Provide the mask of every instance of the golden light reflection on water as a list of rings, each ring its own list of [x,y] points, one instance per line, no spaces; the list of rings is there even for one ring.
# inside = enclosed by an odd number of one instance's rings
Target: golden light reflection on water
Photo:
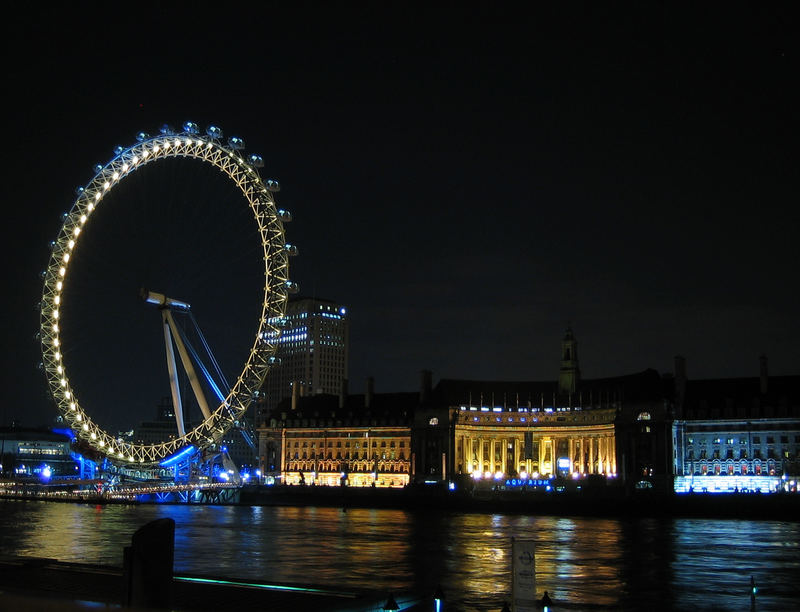
[[[747,609],[749,576],[754,574],[760,586],[759,610],[783,610],[800,597],[794,576],[800,575],[800,524],[762,521],[668,520],[628,520],[517,516],[306,507],[122,506],[94,506],[56,503],[0,501],[0,549],[2,553],[121,566],[122,550],[138,527],[165,515],[176,520],[175,572],[285,583],[311,584],[339,588],[390,590],[430,594],[441,584],[451,610],[499,610],[510,597],[511,537],[535,541],[537,589],[573,610],[708,609]]]

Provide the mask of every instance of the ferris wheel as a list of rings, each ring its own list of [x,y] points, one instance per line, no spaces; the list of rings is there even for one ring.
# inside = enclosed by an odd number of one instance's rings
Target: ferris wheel
[[[179,131],[163,126],[157,136],[139,133],[133,146],[115,148],[113,157],[106,165],[97,164],[92,180],[77,190],[77,196],[54,241],[44,279],[40,320],[40,335],[43,365],[51,394],[63,418],[80,439],[118,465],[152,467],[178,456],[184,456],[218,443],[239,420],[254,400],[272,363],[283,324],[288,296],[299,288],[288,277],[288,259],[297,249],[285,241],[284,224],[292,219],[288,211],[277,208],[273,194],[280,189],[276,180],[262,180],[257,171],[264,163],[259,155],[245,155],[243,139],[234,136],[224,141],[220,127],[209,126],[203,135],[196,123],[186,122]],[[213,168],[224,176],[240,195],[242,207],[248,208],[259,238],[260,275],[263,275],[263,299],[248,355],[240,373],[229,388],[219,394],[219,406],[205,409],[201,423],[186,430],[179,426],[177,435],[165,442],[146,444],[126,440],[105,430],[92,417],[92,406],[84,406],[70,380],[65,355],[69,353],[61,327],[63,316],[76,296],[66,292],[79,243],[93,230],[92,217],[110,198],[111,191],[124,189],[125,179],[147,165],[156,165],[173,158],[190,158]],[[179,301],[162,296],[162,309]]]

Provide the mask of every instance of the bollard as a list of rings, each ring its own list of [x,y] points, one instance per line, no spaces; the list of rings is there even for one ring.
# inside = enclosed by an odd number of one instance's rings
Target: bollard
[[[132,537],[131,546],[125,547],[123,553],[124,580],[125,590],[122,606],[144,608],[169,608],[171,604],[171,595],[173,576],[175,521],[169,518],[163,518],[151,522],[138,529]]]

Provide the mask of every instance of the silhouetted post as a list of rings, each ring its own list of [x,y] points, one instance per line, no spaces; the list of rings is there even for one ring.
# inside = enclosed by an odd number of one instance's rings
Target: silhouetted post
[[[173,575],[175,521],[170,518],[163,518],[151,522],[138,529],[132,537],[131,546],[124,548],[124,576],[125,592],[123,606],[142,608],[169,608],[171,604],[171,594]]]
[[[753,577],[751,574],[750,589],[750,608],[751,612],[755,612],[756,608],[756,598],[757,588]]]
[[[434,612],[442,612],[443,609],[444,595],[440,585],[438,585],[434,594]]]
[[[400,609],[392,594],[390,593],[386,602],[383,606],[382,610],[387,611],[392,611]]]

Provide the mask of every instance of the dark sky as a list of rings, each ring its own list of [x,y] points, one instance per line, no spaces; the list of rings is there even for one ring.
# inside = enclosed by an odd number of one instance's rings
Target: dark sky
[[[7,276],[3,304],[3,422],[43,423],[55,415],[37,366],[39,278],[62,213],[71,207],[74,188],[89,181],[93,164],[108,161],[115,144],[132,145],[136,133],[187,120],[220,126],[266,159],[263,175],[281,180],[278,204],[294,212],[287,238],[301,249],[290,273],[304,293],[341,301],[351,312],[350,389],[359,392],[370,374],[378,391],[414,390],[424,367],[439,377],[522,380],[549,380],[557,376],[560,338],[569,321],[578,337],[582,372],[588,378],[632,373],[651,367],[668,373],[676,353],[686,356],[690,378],[758,375],[758,355],[766,353],[774,375],[800,372],[797,180],[798,30],[791,4],[556,3],[508,3],[494,9],[451,3],[430,7],[403,3],[340,4],[266,3],[242,11],[191,4],[143,2],[127,11],[73,3],[31,8],[5,23],[6,148],[3,238]],[[111,351],[136,352],[136,338],[110,304],[96,312],[97,326],[115,326],[130,341],[99,349],[69,368],[86,373],[98,364],[127,363]],[[126,380],[102,376],[91,392],[112,399],[126,395]]]

